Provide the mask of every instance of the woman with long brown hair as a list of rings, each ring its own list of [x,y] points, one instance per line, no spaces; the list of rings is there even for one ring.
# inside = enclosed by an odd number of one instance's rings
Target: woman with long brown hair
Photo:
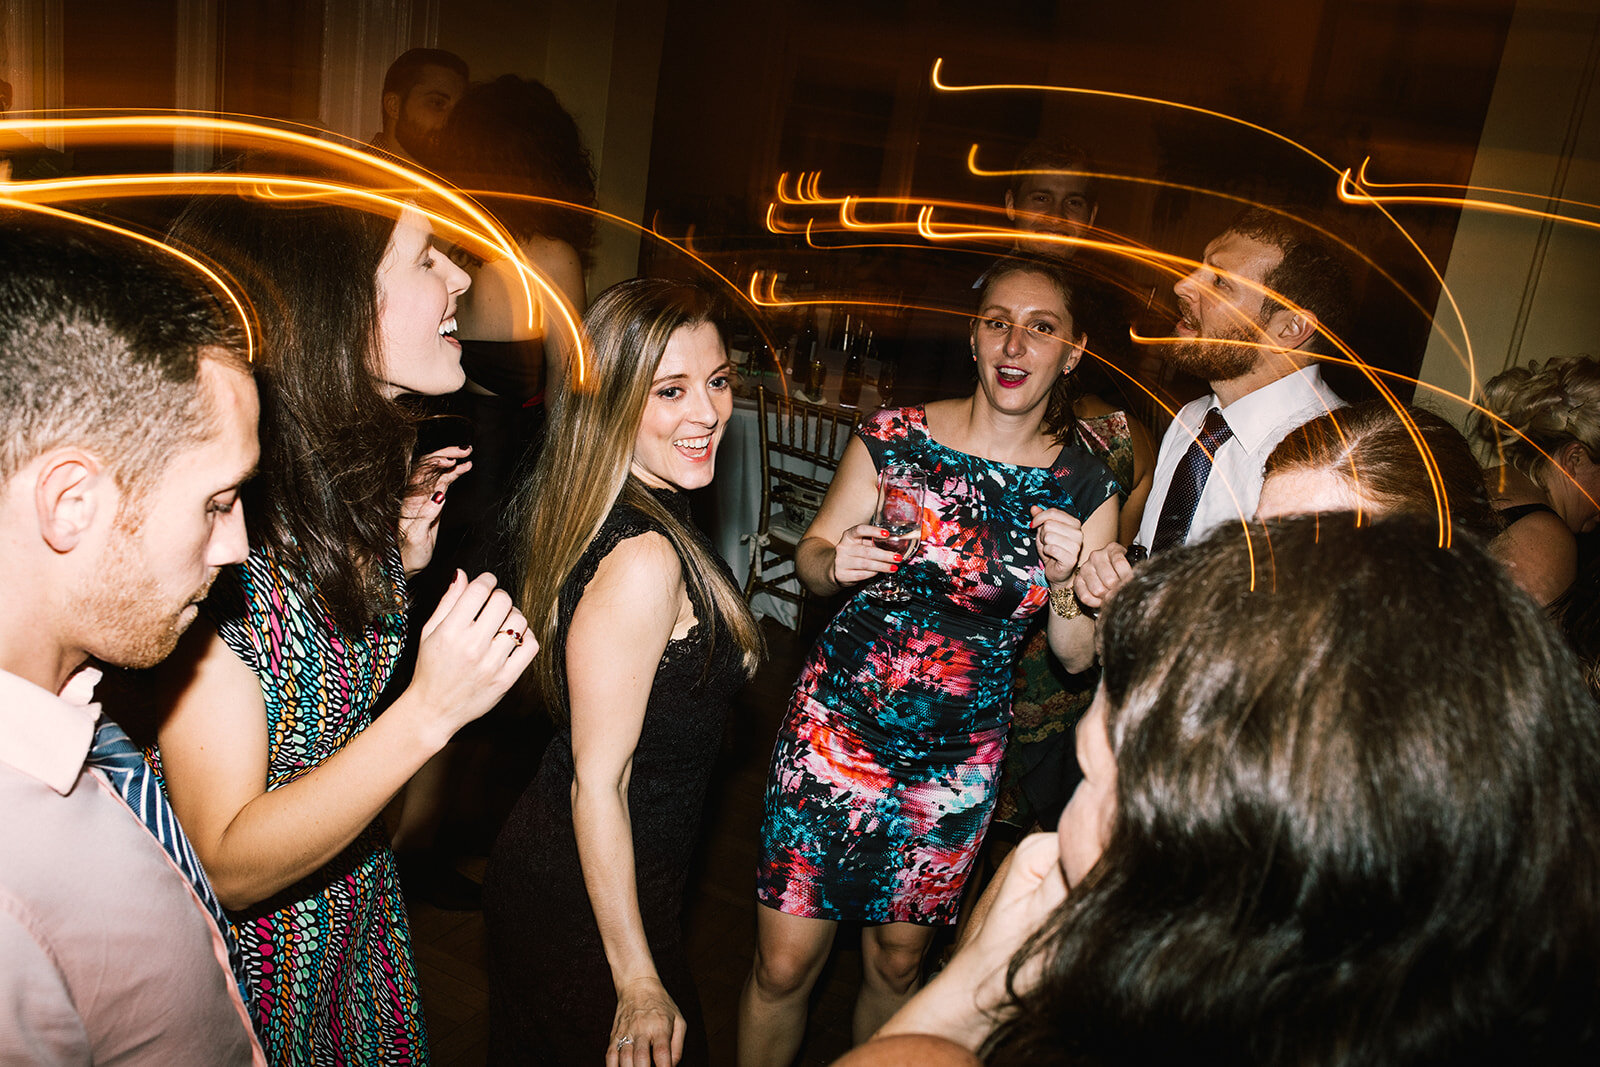
[[[1443,547],[1433,517],[1398,516],[1359,526],[1347,512],[1221,528],[1205,541],[1160,554],[1141,566],[1101,612],[1104,682],[1077,736],[1085,777],[1055,832],[1026,839],[967,945],[883,1035],[942,1034],[923,1064],[1007,1064],[1217,1063],[1359,1065],[1593,1063],[1600,1050],[1600,723],[1568,651],[1540,611],[1474,538]],[[859,1050],[850,1067],[897,1062],[893,1042]]]
[[[178,695],[159,732],[159,758],[170,799],[232,920],[243,953],[252,1018],[273,1063],[412,1063],[426,1056],[426,1037],[406,915],[379,812],[461,725],[483,714],[527,667],[538,646],[525,638],[526,624],[490,574],[470,581],[460,572],[423,629],[414,679],[377,719],[372,709],[392,673],[406,631],[407,582],[431,557],[434,522],[464,453],[435,457],[453,470],[414,478],[415,419],[399,401],[407,394],[446,394],[463,381],[452,313],[467,277],[434,248],[427,219],[412,209],[393,215],[337,206],[219,196],[198,199],[174,224],[171,239],[221,267],[242,289],[258,318],[262,454],[259,474],[244,490],[253,544],[246,564],[225,570],[205,608],[212,625],[196,624],[165,670]]]

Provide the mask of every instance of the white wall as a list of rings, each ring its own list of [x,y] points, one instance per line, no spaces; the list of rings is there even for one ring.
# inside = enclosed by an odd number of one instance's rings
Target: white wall
[[[1444,277],[1459,306],[1472,347],[1469,365],[1461,324],[1442,296],[1420,374],[1422,381],[1448,392],[1419,388],[1418,401],[1461,423],[1469,409],[1449,395],[1471,397],[1475,386],[1509,366],[1550,357],[1600,353],[1600,232],[1560,221],[1560,215],[1600,222],[1600,209],[1565,206],[1561,199],[1600,205],[1600,7],[1592,0],[1519,0],[1470,181],[1474,186],[1536,193],[1532,198],[1485,197],[1517,203],[1558,217],[1527,219],[1476,211],[1464,212]]]

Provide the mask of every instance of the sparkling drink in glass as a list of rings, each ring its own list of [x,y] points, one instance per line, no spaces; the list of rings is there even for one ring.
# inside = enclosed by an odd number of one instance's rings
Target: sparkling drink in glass
[[[899,553],[902,557],[902,566],[920,546],[923,506],[926,490],[926,474],[918,468],[910,466],[887,466],[879,474],[877,504],[873,522],[886,533],[874,539],[878,547]],[[870,591],[880,599],[891,602],[905,602],[910,596],[891,574],[879,579]]]

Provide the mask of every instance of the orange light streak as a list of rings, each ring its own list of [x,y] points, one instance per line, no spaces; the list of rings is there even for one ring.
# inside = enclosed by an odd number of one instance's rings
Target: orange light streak
[[[16,208],[60,219],[73,223],[103,230],[134,240],[179,260],[211,281],[213,285],[233,306],[244,328],[247,361],[253,363],[255,356],[255,336],[252,327],[253,317],[247,311],[244,302],[232,285],[207,264],[186,252],[134,230],[111,223],[44,205],[18,201],[13,203]]]
[[[1578,207],[1600,212],[1600,205],[1574,199],[1499,187],[1446,183],[1384,183],[1371,180],[1367,172],[1372,159],[1369,155],[1361,162],[1358,183],[1365,188],[1402,189],[1448,189],[1481,194],[1491,194],[1535,200],[1571,207]],[[1551,217],[1564,221],[1571,221],[1569,216],[1556,215]]]
[[[1393,195],[1377,196],[1370,193],[1357,192],[1351,170],[1347,169],[1342,175],[1337,191],[1340,201],[1355,205],[1418,205],[1477,211],[1542,221],[1557,221],[1580,228],[1600,231],[1600,221],[1592,221],[1552,212],[1475,198],[1461,197],[1410,195]]]
[[[49,134],[77,133],[142,144],[184,131],[229,138],[247,146],[295,149],[326,164],[334,159],[354,166],[359,174],[377,172],[395,180],[394,192],[408,194],[404,201],[366,187],[330,182],[322,193],[307,189],[307,196],[352,196],[370,202],[414,208],[453,233],[501,252],[513,262],[527,308],[528,329],[541,329],[540,313],[546,302],[534,299],[535,287],[548,298],[577,340],[575,358],[578,381],[585,375],[586,358],[576,314],[553,284],[523,258],[510,234],[490,215],[431,174],[384,157],[314,135],[238,119],[160,111],[92,118],[15,115],[0,120],[0,130]],[[70,197],[131,195],[136,188],[151,196],[165,183],[166,195],[228,184],[223,179],[241,179],[241,175],[185,174],[161,176],[128,175],[96,178],[0,182],[0,196],[12,201],[53,202],[64,193]],[[266,175],[268,187],[304,188],[305,179],[292,179]],[[414,200],[419,193],[441,199],[451,211],[440,212]],[[456,215],[470,219],[470,225],[461,223]]]
[[[1279,132],[1236,116],[1195,105],[1153,97],[1080,87],[1008,83],[961,85],[947,84],[942,77],[943,57],[937,57],[933,63],[930,76],[933,87],[944,92],[976,92],[1010,90],[1063,93],[1126,101],[1197,114],[1255,131],[1294,149],[1320,164],[1341,179],[1347,173],[1307,146]],[[1461,330],[1465,353],[1465,367],[1471,381],[1477,382],[1475,359],[1465,319],[1457,302],[1439,270],[1412,236],[1380,201],[1368,204],[1382,214],[1415,251],[1439,285]]]

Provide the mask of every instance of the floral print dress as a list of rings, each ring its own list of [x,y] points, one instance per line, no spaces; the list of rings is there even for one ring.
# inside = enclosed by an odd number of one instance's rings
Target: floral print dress
[[[1084,520],[1116,492],[1116,481],[1104,465],[1077,446],[1065,446],[1050,468],[1016,466],[961,453],[937,443],[929,434],[923,407],[879,411],[857,429],[876,466],[911,464],[927,472],[922,548],[896,575],[912,597],[904,603],[884,602],[863,586],[822,633],[803,667],[773,752],[766,792],[757,898],[765,905],[795,915],[841,920],[945,924],[954,923],[963,887],[992,810],[1011,717],[1012,662],[1032,617],[1049,599],[1030,524],[1030,507],[1058,508]]]

